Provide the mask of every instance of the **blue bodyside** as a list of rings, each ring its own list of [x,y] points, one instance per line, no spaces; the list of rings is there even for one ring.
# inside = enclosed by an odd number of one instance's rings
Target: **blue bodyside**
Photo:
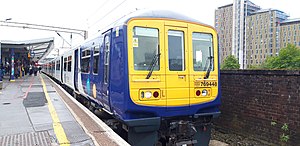
[[[101,54],[103,55],[103,46],[101,46],[103,42],[102,41],[101,37],[97,37],[97,38],[91,40],[87,42],[80,46],[80,48],[79,52],[80,58],[78,59],[82,59],[82,51],[87,49],[87,48],[91,51],[91,55],[89,69],[90,70],[89,73],[81,73],[81,78],[82,84],[85,94],[90,95],[88,96],[93,97],[92,88],[93,88],[93,84],[95,84],[97,89],[97,99],[93,98],[89,98],[100,105],[102,105],[100,93],[101,89],[100,89],[102,81],[101,76],[101,71],[100,73],[101,68],[101,64],[100,66],[101,60]],[[98,74],[94,74],[93,72],[93,68],[94,56],[93,58],[94,52],[93,47],[95,47],[96,46],[100,46],[100,58],[98,61]],[[103,62],[102,63],[103,65]],[[79,65],[80,67],[80,64]],[[102,69],[103,71],[103,68]]]

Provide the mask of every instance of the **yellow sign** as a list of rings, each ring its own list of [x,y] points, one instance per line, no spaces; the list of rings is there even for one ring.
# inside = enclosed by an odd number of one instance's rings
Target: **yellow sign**
[[[133,38],[133,47],[138,47],[138,38]]]
[[[97,89],[96,91],[96,86],[97,85],[93,84],[93,96],[95,99],[97,94],[96,93]]]

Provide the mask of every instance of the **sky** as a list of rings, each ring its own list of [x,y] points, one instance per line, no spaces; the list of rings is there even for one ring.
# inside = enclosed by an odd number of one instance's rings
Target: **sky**
[[[88,30],[89,37],[92,36],[115,20],[137,9],[165,9],[175,11],[196,19],[204,23],[214,26],[214,12],[219,7],[228,4],[233,3],[233,0],[75,0],[7,0],[1,1],[0,14],[0,21],[4,21],[9,18],[11,18],[10,22],[17,22],[28,23],[52,26],[71,28]],[[60,49],[70,47],[67,43],[54,32],[36,30],[19,28],[15,28],[0,26],[0,40],[9,40],[16,41],[55,37],[55,49]],[[300,18],[300,12],[299,5],[295,4],[295,0],[252,0],[252,2],[264,9],[271,8],[280,10],[290,15],[290,18]],[[63,38],[74,46],[83,40],[83,37],[79,35],[73,34],[72,41],[70,38],[70,34],[64,33],[60,33]]]

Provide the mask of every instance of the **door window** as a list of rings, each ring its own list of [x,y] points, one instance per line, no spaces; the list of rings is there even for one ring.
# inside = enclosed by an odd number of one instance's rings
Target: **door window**
[[[72,56],[70,56],[69,55],[67,64],[68,68],[67,66],[69,72],[71,72],[71,66],[72,60]]]
[[[172,71],[184,71],[185,69],[185,55],[184,50],[185,52],[184,43],[184,32],[182,31],[169,30],[168,33],[168,45],[169,63],[169,70]]]
[[[110,49],[110,38],[108,33],[105,37],[105,43],[104,58],[104,83],[106,83],[107,85],[109,78],[109,65]]]
[[[94,74],[98,74],[98,68],[99,54],[100,49],[99,46],[98,46],[94,47],[93,64],[93,72]]]
[[[67,57],[65,57],[64,60],[64,71],[68,70],[67,69]]]

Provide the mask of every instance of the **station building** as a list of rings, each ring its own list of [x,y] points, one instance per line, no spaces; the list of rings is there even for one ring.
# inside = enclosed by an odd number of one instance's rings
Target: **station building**
[[[21,77],[25,75],[28,71],[28,69],[30,66],[35,66],[39,60],[44,59],[52,50],[54,46],[54,38],[43,38],[45,39],[41,39],[22,41],[15,41],[1,40],[0,43],[0,63],[1,68],[0,75],[0,88],[2,88],[2,79],[9,79],[10,81],[14,81],[16,77]]]

